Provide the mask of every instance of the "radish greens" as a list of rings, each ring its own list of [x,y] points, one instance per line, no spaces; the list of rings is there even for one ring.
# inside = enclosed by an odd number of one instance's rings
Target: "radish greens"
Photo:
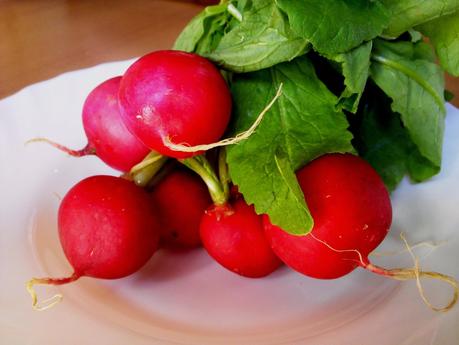
[[[268,213],[272,222],[292,234],[307,234],[313,226],[312,218],[295,177],[296,170],[315,158],[330,152],[349,152],[361,155],[378,171],[388,188],[393,190],[406,174],[415,182],[422,182],[440,171],[445,112],[444,69],[454,75],[459,75],[459,0],[405,1],[383,0],[235,0],[208,7],[190,22],[176,41],[174,49],[195,52],[212,60],[223,72],[231,88],[233,100],[233,110],[230,135],[247,129],[274,95],[279,85],[283,85],[282,94],[266,115],[254,134],[245,141],[228,148],[227,161],[231,177],[249,204],[254,204],[257,213]],[[424,43],[422,35],[430,37],[430,43]]]

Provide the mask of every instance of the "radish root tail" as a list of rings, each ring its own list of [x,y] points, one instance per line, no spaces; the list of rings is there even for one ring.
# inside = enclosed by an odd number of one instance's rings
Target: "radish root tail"
[[[435,242],[427,241],[423,241],[410,246],[411,250],[423,247],[431,249],[429,253],[447,243],[447,241]],[[369,256],[379,257],[392,256],[402,254],[407,252],[409,251],[405,248],[400,250],[394,251],[375,251],[369,254]]]
[[[51,308],[62,301],[63,297],[61,294],[56,294],[50,298],[38,303],[38,299],[37,294],[34,288],[35,285],[61,285],[69,283],[74,281],[80,278],[80,275],[73,273],[70,277],[56,279],[50,278],[33,278],[26,283],[26,289],[29,293],[32,299],[32,308],[37,311],[43,311]]]
[[[74,150],[67,147],[51,140],[47,138],[41,137],[37,137],[29,140],[25,142],[25,146],[31,143],[39,142],[43,142],[48,144],[74,157],[80,157],[90,155],[95,155],[96,153],[95,149],[90,147],[89,145],[86,146],[82,149],[78,150]]]
[[[177,144],[172,142],[170,137],[166,137],[164,140],[164,145],[170,149],[174,151],[187,152],[192,152],[205,151],[209,150],[213,148],[226,146],[236,144],[249,138],[255,131],[261,122],[265,115],[271,108],[278,98],[281,96],[283,84],[281,83],[278,88],[276,93],[274,97],[260,113],[255,121],[248,130],[242,132],[231,138],[227,138],[220,141],[214,143],[192,146],[186,143],[181,143]]]
[[[374,273],[389,277],[400,281],[415,279],[419,293],[422,299],[427,306],[434,311],[439,312],[445,312],[451,309],[457,302],[459,295],[459,290],[458,283],[454,278],[444,274],[436,272],[423,271],[420,269],[419,260],[414,254],[403,233],[401,233],[400,236],[406,247],[414,262],[414,267],[410,269],[409,268],[395,269],[385,269],[369,263],[364,268]],[[421,282],[421,278],[427,278],[439,280],[448,283],[453,289],[453,296],[448,304],[443,307],[437,307],[432,304],[426,296]]]
[[[441,273],[435,272],[423,271],[420,269],[419,260],[415,255],[411,247],[408,243],[403,233],[399,234],[405,245],[407,251],[413,259],[414,264],[414,268],[406,268],[386,269],[372,264],[356,249],[347,249],[341,250],[334,248],[324,241],[316,237],[311,233],[309,233],[310,236],[327,247],[331,250],[338,253],[353,252],[357,254],[359,258],[359,263],[361,267],[376,274],[402,281],[415,279],[419,293],[424,303],[432,310],[438,312],[448,312],[457,303],[459,295],[459,289],[458,282],[452,277]],[[421,278],[427,278],[439,280],[448,283],[453,289],[453,296],[448,304],[443,307],[436,307],[430,302],[425,293],[421,282]]]

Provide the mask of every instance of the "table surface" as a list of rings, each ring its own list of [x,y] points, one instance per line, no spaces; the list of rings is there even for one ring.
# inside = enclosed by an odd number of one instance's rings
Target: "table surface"
[[[0,0],[0,99],[16,92],[26,86],[55,76],[64,72],[91,66],[104,62],[127,59],[142,55],[150,51],[170,48],[176,36],[191,18],[201,10],[202,6],[195,3],[201,1],[119,0],[66,1],[60,0]],[[447,77],[447,88],[458,95],[453,103],[459,106],[459,78]]]

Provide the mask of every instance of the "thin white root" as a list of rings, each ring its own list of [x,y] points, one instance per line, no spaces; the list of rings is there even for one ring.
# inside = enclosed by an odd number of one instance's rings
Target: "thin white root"
[[[361,265],[366,265],[366,263],[363,259],[363,257],[361,253],[356,249],[347,249],[341,250],[334,248],[329,244],[322,240],[316,237],[311,233],[308,234],[317,241],[321,243],[327,247],[331,250],[338,253],[352,252],[357,254]]]
[[[435,310],[435,308],[430,302],[425,295],[420,279],[420,275],[419,260],[415,255],[412,249],[408,243],[402,231],[400,234],[400,238],[401,238],[405,245],[406,249],[412,258],[414,263],[413,271],[415,276],[416,282],[417,287],[421,297],[426,305],[430,308],[434,310]]]
[[[423,272],[420,269],[419,263],[419,259],[415,255],[412,249],[408,243],[402,231],[400,237],[404,243],[408,252],[412,258],[414,263],[413,272],[415,276],[416,282],[417,287],[420,295],[425,304],[431,309],[435,311],[439,311],[443,312],[449,310],[449,306],[445,308],[440,308],[436,307],[430,302],[426,296],[420,279]],[[458,289],[456,280],[445,280],[440,277],[442,276],[436,276],[433,278],[442,280],[450,284],[454,289],[455,294],[453,299],[454,301],[451,307],[452,307],[457,299]]]
[[[54,145],[55,143],[49,139],[45,137],[37,137],[29,139],[28,140],[24,142],[24,146],[26,146],[32,143],[40,142],[44,142],[49,144]]]
[[[32,308],[37,311],[43,311],[51,308],[62,301],[63,297],[61,294],[56,294],[53,296],[45,300],[38,304],[38,300],[37,295],[33,287],[36,284],[43,284],[34,279],[31,280],[26,283],[26,289],[29,293],[31,295],[32,301]]]
[[[386,269],[372,264],[366,260],[358,250],[354,249],[339,250],[334,248],[324,241],[315,237],[312,233],[308,234],[317,241],[323,244],[331,250],[335,252],[355,252],[359,257],[361,266],[366,269],[374,273],[397,280],[409,280],[414,279],[416,282],[417,288],[424,303],[432,310],[438,312],[445,312],[451,309],[456,303],[459,297],[459,290],[458,283],[454,278],[441,273],[424,271],[420,270],[419,260],[415,255],[411,247],[408,243],[403,233],[399,234],[406,247],[406,251],[410,254],[414,262],[414,268],[408,268]],[[449,284],[453,289],[453,296],[447,305],[443,307],[436,307],[430,302],[425,294],[423,287],[421,283],[421,278],[427,278],[439,280]]]
[[[443,241],[436,243],[429,241],[423,241],[410,246],[412,250],[418,248],[424,247],[429,248],[432,250],[436,249],[447,243],[447,241]],[[369,256],[379,257],[392,256],[393,256],[401,254],[408,252],[407,248],[395,251],[376,251],[369,254]]]
[[[275,95],[271,101],[268,104],[260,113],[255,121],[248,130],[242,132],[231,138],[227,138],[217,142],[209,144],[205,144],[192,146],[186,143],[172,143],[170,138],[166,137],[164,140],[164,145],[170,149],[174,151],[187,152],[191,152],[206,151],[217,147],[221,147],[236,144],[240,142],[249,138],[255,131],[261,122],[265,115],[271,108],[278,98],[281,96],[283,84],[281,83],[279,86]]]
[[[47,299],[39,304],[37,295],[34,289],[34,285],[61,285],[65,284],[70,283],[79,279],[82,276],[74,272],[73,274],[67,277],[61,278],[33,278],[29,280],[26,284],[26,289],[30,295],[32,299],[32,305],[33,309],[39,311],[43,311],[48,309],[54,306],[60,302],[63,298],[62,294],[57,294],[52,297]]]
[[[438,272],[434,272],[424,271],[420,269],[419,260],[414,254],[403,233],[401,233],[400,236],[404,243],[408,252],[414,261],[414,268],[405,268],[385,269],[370,263],[364,267],[366,269],[374,273],[394,279],[403,281],[415,279],[417,288],[424,303],[432,310],[438,312],[445,312],[451,309],[457,302],[459,295],[458,283],[455,278]],[[453,295],[448,304],[443,307],[436,307],[430,302],[426,296],[421,282],[421,278],[428,278],[442,281],[450,285],[453,289]]]

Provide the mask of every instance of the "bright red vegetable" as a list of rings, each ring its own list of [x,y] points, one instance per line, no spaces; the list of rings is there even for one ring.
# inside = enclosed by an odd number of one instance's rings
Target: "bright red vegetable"
[[[118,103],[118,95],[121,79],[121,77],[116,77],[106,81],[98,86],[88,95],[83,108],[83,124],[88,140],[88,147],[96,152],[94,153],[108,165],[120,171],[127,172],[135,165],[140,162],[151,151],[144,145],[132,134],[131,134],[123,123],[121,118]]]
[[[129,181],[117,177],[100,175],[87,178],[75,185],[66,195],[62,201],[59,209],[58,218],[59,237],[65,254],[75,271],[75,275],[109,279],[119,278],[132,274],[145,264],[158,247],[159,229],[158,218],[146,192]]]
[[[392,210],[389,195],[381,179],[371,166],[361,158],[350,154],[327,154],[313,161],[297,172],[297,177],[314,220],[314,226],[311,233],[305,236],[296,236],[288,234],[278,227],[271,224],[268,217],[264,215],[264,222],[265,232],[274,251],[284,263],[296,270],[310,277],[325,279],[331,279],[340,277],[360,266],[365,267],[369,264],[368,254],[378,246],[388,233],[392,218]]]
[[[27,288],[32,297],[34,309],[45,309],[37,306],[37,297],[32,285],[39,284],[60,285],[69,283],[78,279],[83,276],[108,279],[122,278],[135,272],[142,267],[158,248],[159,234],[159,227],[155,211],[152,207],[150,198],[146,192],[129,181],[117,177],[100,175],[87,178],[81,181],[71,188],[62,201],[59,209],[58,218],[59,237],[64,252],[74,271],[71,276],[64,278],[33,278],[27,284]]]
[[[205,214],[201,220],[200,231],[203,244],[208,253],[219,263],[226,268],[240,275],[253,278],[266,276],[274,271],[281,265],[281,261],[274,254],[263,232],[262,217],[256,214],[253,205],[248,205],[241,197],[230,205],[212,206]]]
[[[140,162],[151,151],[132,134],[128,130],[121,120],[117,97],[120,85],[121,77],[116,77],[108,80],[97,86],[87,97],[84,104],[82,114],[83,125],[88,141],[87,145],[82,150],[73,150],[47,139],[38,138],[34,141],[45,141],[65,152],[73,156],[78,157],[89,155],[96,155],[109,166],[117,170],[124,172],[128,172],[135,165]]]
[[[201,152],[186,153],[171,150],[164,144],[168,139],[171,143],[192,145],[207,144],[217,141],[223,134],[227,126],[231,111],[231,96],[226,83],[216,67],[206,59],[195,54],[176,51],[165,50],[153,52],[142,57],[129,67],[122,79],[120,87],[119,100],[124,122],[129,129],[149,148],[167,156],[178,158],[183,158],[198,154]]]
[[[201,241],[199,233],[199,225],[202,217],[205,211],[212,203],[208,190],[201,178],[190,171],[179,170],[175,170],[164,177],[153,189],[152,196],[155,205],[157,209],[161,224],[161,242],[168,245],[183,247],[195,247],[200,245]]]

